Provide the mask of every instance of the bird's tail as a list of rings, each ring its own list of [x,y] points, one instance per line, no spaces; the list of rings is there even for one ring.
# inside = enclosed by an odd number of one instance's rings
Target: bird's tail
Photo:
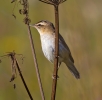
[[[73,62],[69,61],[65,61],[66,64],[68,68],[72,73],[73,75],[74,73],[74,75],[78,80],[80,78],[80,74],[79,73],[75,67]]]

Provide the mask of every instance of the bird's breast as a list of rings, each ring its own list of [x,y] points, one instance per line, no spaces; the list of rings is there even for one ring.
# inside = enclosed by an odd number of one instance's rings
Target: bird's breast
[[[41,40],[42,50],[45,56],[49,61],[53,63],[54,62],[54,58],[55,44],[54,45],[55,38],[54,37],[47,35],[43,36],[41,36]]]
[[[45,56],[49,61],[53,63],[54,61],[55,45],[55,37],[54,37],[51,35],[43,35],[42,37],[41,35],[41,40],[42,50]],[[59,42],[59,62],[62,62],[68,55],[67,49],[66,48],[62,42],[60,40]]]

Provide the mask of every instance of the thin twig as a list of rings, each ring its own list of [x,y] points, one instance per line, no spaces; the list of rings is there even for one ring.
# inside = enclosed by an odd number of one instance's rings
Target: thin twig
[[[59,17],[58,10],[58,6],[54,6],[55,8],[55,53],[54,66],[53,76],[54,76],[53,80],[52,87],[51,100],[55,100],[56,92],[57,82],[57,78],[58,74],[57,76],[58,72],[58,60],[59,48],[59,44],[58,46],[59,42]]]
[[[31,27],[27,24],[28,29],[28,33],[31,46],[33,57],[35,65],[36,72],[39,85],[41,95],[42,99],[42,100],[46,100],[45,99],[44,93],[41,80],[39,70],[37,61],[36,56],[34,45],[32,36],[30,28]]]
[[[55,5],[51,2],[49,2],[42,0],[38,0],[44,3],[50,4],[51,5]]]
[[[47,4],[53,5],[55,9],[54,8],[55,14],[55,54],[54,65],[53,78],[54,76],[53,80],[52,87],[51,100],[55,100],[56,92],[57,82],[57,78],[58,74],[57,76],[58,72],[58,60],[59,54],[58,56],[59,52],[59,15],[58,8],[59,4],[64,2],[65,1],[67,0],[38,0],[41,1]]]
[[[0,56],[1,57],[7,57],[7,56],[11,58],[12,63],[12,67],[14,67],[15,66],[14,70],[15,69],[16,71],[16,67],[17,67],[19,74],[23,83],[26,90],[28,94],[30,99],[33,100],[32,96],[27,86],[23,76],[21,72],[20,68],[15,56],[17,54],[15,52],[11,52],[6,55],[2,56]],[[15,78],[14,74],[13,74],[11,79],[10,82],[14,80]],[[15,85],[14,83],[14,87],[15,89]],[[12,68],[12,70],[13,70],[13,69]]]
[[[22,74],[20,70],[20,68],[16,59],[15,57],[15,59],[17,68],[22,81],[24,85],[29,96],[31,100],[33,100],[33,98],[26,84]]]
[[[32,53],[35,65],[36,72],[39,86],[42,99],[43,100],[45,100],[44,92],[43,89],[40,76],[38,65],[35,51],[33,40],[31,32],[29,25],[30,21],[29,16],[29,7],[28,0],[19,0],[20,3],[23,7],[23,9],[21,9],[20,8],[19,13],[25,15],[24,22],[27,26],[29,38],[32,51]]]

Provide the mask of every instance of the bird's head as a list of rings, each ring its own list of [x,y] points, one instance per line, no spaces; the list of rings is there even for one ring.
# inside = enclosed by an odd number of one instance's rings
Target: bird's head
[[[50,34],[54,32],[55,30],[54,26],[51,22],[44,20],[40,21],[37,23],[29,26],[34,27],[38,30],[38,32],[41,34],[39,35],[46,34]]]

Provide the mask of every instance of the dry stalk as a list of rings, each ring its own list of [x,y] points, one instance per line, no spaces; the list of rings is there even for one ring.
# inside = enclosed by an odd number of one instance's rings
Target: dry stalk
[[[34,44],[31,32],[29,24],[31,22],[29,18],[29,7],[28,0],[19,0],[19,3],[24,7],[18,11],[20,12],[18,13],[25,15],[24,22],[27,26],[28,32],[28,34],[29,38],[32,51],[32,53],[35,65],[36,72],[39,86],[42,99],[42,100],[46,100],[45,99],[44,93],[41,80],[38,66],[36,55],[35,51]],[[13,2],[17,1],[15,0],[11,1]],[[14,14],[13,15],[14,17]]]
[[[57,80],[57,78],[58,74],[57,76],[58,72],[58,60],[59,54],[58,56],[59,52],[59,44],[58,46],[59,42],[59,13],[58,8],[59,4],[60,4],[66,1],[67,0],[38,0],[40,1],[54,6],[55,10],[54,8],[55,14],[55,54],[54,65],[53,78],[54,76],[53,80],[52,87],[51,100],[55,100],[56,94]]]
[[[11,58],[11,60],[12,64],[11,62],[12,68],[11,66],[12,72],[12,76],[10,80],[10,82],[15,81],[13,80],[17,77],[15,77],[16,72],[16,68],[17,68],[21,79],[28,94],[30,99],[33,100],[32,96],[27,86],[23,76],[20,69],[19,65],[15,56],[17,54],[14,52],[10,52],[6,55],[2,56],[0,56],[1,57],[7,56]],[[15,83],[14,85],[14,89],[16,87]]]

